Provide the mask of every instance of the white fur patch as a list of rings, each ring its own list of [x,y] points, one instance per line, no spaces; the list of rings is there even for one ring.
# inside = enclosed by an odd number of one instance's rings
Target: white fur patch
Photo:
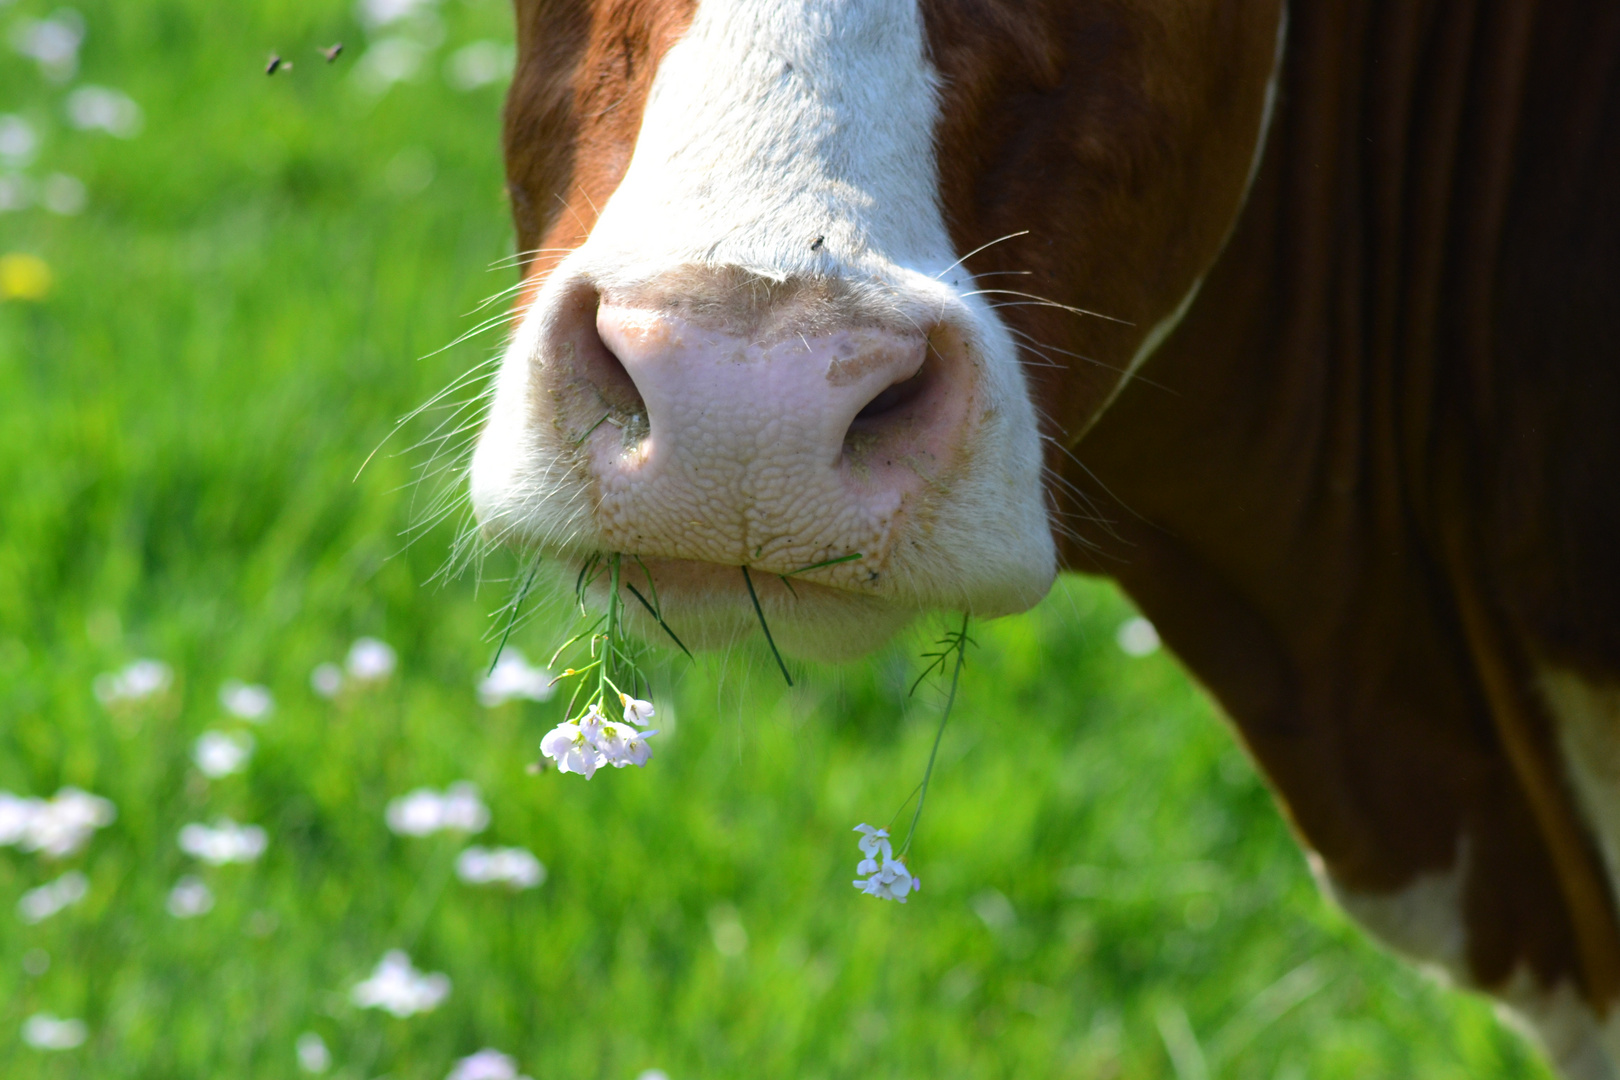
[[[1450,869],[1418,876],[1403,889],[1387,894],[1360,893],[1337,884],[1314,851],[1306,856],[1321,890],[1378,940],[1448,987],[1480,991],[1467,969],[1467,931],[1462,914],[1462,897],[1470,864],[1466,836]],[[1501,986],[1488,988],[1500,1019],[1539,1046],[1566,1080],[1620,1080],[1620,1011],[1600,1019],[1569,982],[1546,987],[1521,967]]]
[[[1607,1018],[1599,1018],[1568,982],[1547,989],[1522,968],[1505,985],[1494,992],[1500,1003],[1497,1012],[1501,1020],[1541,1046],[1546,1056],[1566,1080],[1620,1080],[1620,1015],[1612,1011]]]
[[[1349,889],[1336,882],[1317,853],[1307,852],[1307,862],[1322,892],[1383,943],[1445,982],[1467,985],[1466,960],[1466,929],[1462,916],[1461,896],[1469,861],[1465,837],[1450,869],[1416,876],[1405,888],[1388,894],[1370,894]]]

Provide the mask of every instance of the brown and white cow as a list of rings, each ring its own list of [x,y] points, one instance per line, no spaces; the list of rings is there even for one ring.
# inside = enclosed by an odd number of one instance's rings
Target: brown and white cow
[[[738,566],[752,567],[777,640],[801,656],[856,656],[930,608],[995,615],[1029,608],[1064,567],[1115,576],[1229,713],[1272,782],[1331,894],[1384,941],[1514,1005],[1570,1077],[1620,1076],[1620,932],[1615,901],[1620,855],[1620,4],[1595,0],[1156,0],[518,0],[520,58],[506,117],[508,175],[528,284],[470,479],[485,533],[575,564],[598,550],[637,554],[651,567],[673,624],[708,645],[751,632],[755,620]],[[788,593],[772,575],[859,552]]]

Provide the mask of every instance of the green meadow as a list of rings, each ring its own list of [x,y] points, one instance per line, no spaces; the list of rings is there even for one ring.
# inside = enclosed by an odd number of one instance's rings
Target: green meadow
[[[943,697],[937,678],[907,693],[944,621],[927,624],[869,661],[839,669],[798,666],[789,690],[762,649],[652,663],[660,735],[650,765],[583,778],[529,769],[563,702],[478,700],[519,563],[507,554],[443,575],[461,523],[453,494],[478,407],[474,380],[389,438],[397,420],[499,352],[499,294],[515,282],[497,136],[512,32],[504,1],[150,0],[0,0],[0,792],[44,799],[71,785],[110,801],[117,816],[58,858],[16,840],[0,848],[0,1077],[443,1079],[475,1050],[497,1049],[533,1080],[933,1078],[1436,1078],[1549,1076],[1485,1001],[1446,990],[1377,950],[1319,896],[1278,809],[1216,710],[1167,653],[1127,654],[1117,632],[1135,613],[1106,581],[1069,578],[1028,615],[979,626],[910,861],[924,886],[905,906],[856,894],[856,823],[887,823],[922,776]],[[409,836],[389,829],[390,800],[471,780],[490,814],[487,828]],[[410,1016],[360,1006],[353,992],[394,949],[448,994]],[[456,867],[467,846],[526,848],[546,869],[535,888],[465,882]],[[392,674],[319,695],[310,673],[368,635],[396,650]],[[264,830],[262,853],[216,866],[179,846],[182,828],[227,819]],[[511,646],[542,663],[576,626],[567,604],[547,598],[512,633]],[[96,678],[147,657],[169,666],[168,685],[121,700]],[[268,687],[275,709],[254,723],[222,708],[220,686],[231,679]],[[249,755],[225,775],[205,776],[196,748],[207,731]]]

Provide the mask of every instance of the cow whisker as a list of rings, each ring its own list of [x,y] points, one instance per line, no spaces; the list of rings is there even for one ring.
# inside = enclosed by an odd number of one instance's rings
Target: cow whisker
[[[979,246],[961,257],[934,276],[937,281],[947,273],[963,264],[975,255],[989,248],[1005,241],[1029,235],[1030,230],[1027,229],[1011,233]]]
[[[1133,322],[1124,319],[1058,302],[1038,295],[1015,290],[997,289],[980,289],[967,292],[963,296],[986,295],[1000,295],[1016,297],[1035,306],[1045,306],[1079,315],[1094,317],[1127,326],[1135,326]],[[1022,306],[1014,304],[1008,304],[1004,306]]]

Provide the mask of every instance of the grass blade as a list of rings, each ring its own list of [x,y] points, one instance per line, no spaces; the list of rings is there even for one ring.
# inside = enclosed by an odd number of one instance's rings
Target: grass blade
[[[857,552],[851,554],[819,562],[787,572],[778,576],[784,579],[793,576],[832,566],[863,559],[863,553]]]
[[[517,594],[509,605],[509,616],[498,646],[493,655],[490,667],[486,675],[492,674],[515,626],[523,604],[531,590],[541,562],[541,557],[536,557]]]
[[[740,567],[749,594],[766,640],[781,671],[787,684],[791,688],[794,684],[786,666],[775,644],[761,607],[747,567]]]
[[[695,659],[691,653],[648,600],[633,585],[626,581],[625,587],[641,604],[676,645],[690,659]]]

